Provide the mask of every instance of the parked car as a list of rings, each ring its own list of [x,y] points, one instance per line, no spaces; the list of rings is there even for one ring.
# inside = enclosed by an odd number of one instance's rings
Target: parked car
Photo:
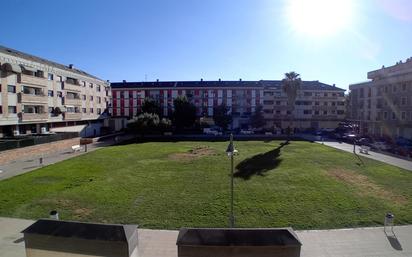
[[[224,134],[222,132],[217,130],[218,129],[212,128],[204,128],[203,131],[204,134],[208,135],[212,135],[216,136]]]
[[[246,135],[250,135],[254,134],[254,131],[252,130],[243,130],[243,128],[240,132],[240,134]]]
[[[371,143],[371,146],[372,148],[384,151],[386,151],[390,149],[390,146],[384,142],[382,141],[379,141]]]
[[[372,142],[373,144],[373,140],[370,140],[372,139],[366,137],[363,137],[357,140],[357,145],[360,145],[371,146]]]

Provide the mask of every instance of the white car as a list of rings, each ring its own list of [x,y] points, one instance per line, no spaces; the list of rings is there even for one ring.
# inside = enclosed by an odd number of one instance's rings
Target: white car
[[[247,135],[251,135],[255,133],[251,130],[242,130],[241,129],[240,134]]]
[[[222,135],[222,132],[216,130],[211,128],[204,128],[203,131],[204,134],[209,135],[213,135],[215,136]]]

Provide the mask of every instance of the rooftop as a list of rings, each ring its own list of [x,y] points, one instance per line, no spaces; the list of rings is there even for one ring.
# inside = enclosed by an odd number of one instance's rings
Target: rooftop
[[[276,88],[281,88],[282,84],[282,80],[270,80],[248,81],[239,80],[237,81],[226,81],[222,80],[214,81],[206,81],[201,80],[197,81],[165,81],[143,82],[111,82],[111,88],[179,88],[201,87],[218,88],[239,87],[252,88],[261,87]],[[340,91],[344,92],[346,89],[339,88],[333,85],[326,84],[318,81],[302,81],[301,89],[308,90],[321,90]]]
[[[91,77],[95,79],[101,80],[103,80],[99,78],[79,69],[61,64],[39,57],[19,51],[11,48],[0,45],[0,53],[2,53],[13,56],[18,57],[43,64],[46,65],[53,66],[63,70],[79,74],[80,75]]]

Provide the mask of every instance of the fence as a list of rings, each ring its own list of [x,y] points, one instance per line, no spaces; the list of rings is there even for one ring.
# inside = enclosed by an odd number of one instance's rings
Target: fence
[[[0,151],[8,150],[13,149],[30,146],[58,141],[68,139],[79,137],[79,133],[77,132],[64,132],[66,133],[47,134],[37,135],[33,135],[19,138],[17,137],[12,138],[0,139]]]

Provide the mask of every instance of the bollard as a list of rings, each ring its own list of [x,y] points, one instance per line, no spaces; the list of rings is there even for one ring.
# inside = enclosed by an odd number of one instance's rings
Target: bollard
[[[42,167],[43,163],[43,157],[40,157],[39,160],[39,165],[41,165]]]
[[[87,144],[85,144],[85,152],[87,152]]]
[[[57,211],[56,210],[52,210],[49,215],[50,215],[50,219],[60,220],[59,219],[59,215]]]

